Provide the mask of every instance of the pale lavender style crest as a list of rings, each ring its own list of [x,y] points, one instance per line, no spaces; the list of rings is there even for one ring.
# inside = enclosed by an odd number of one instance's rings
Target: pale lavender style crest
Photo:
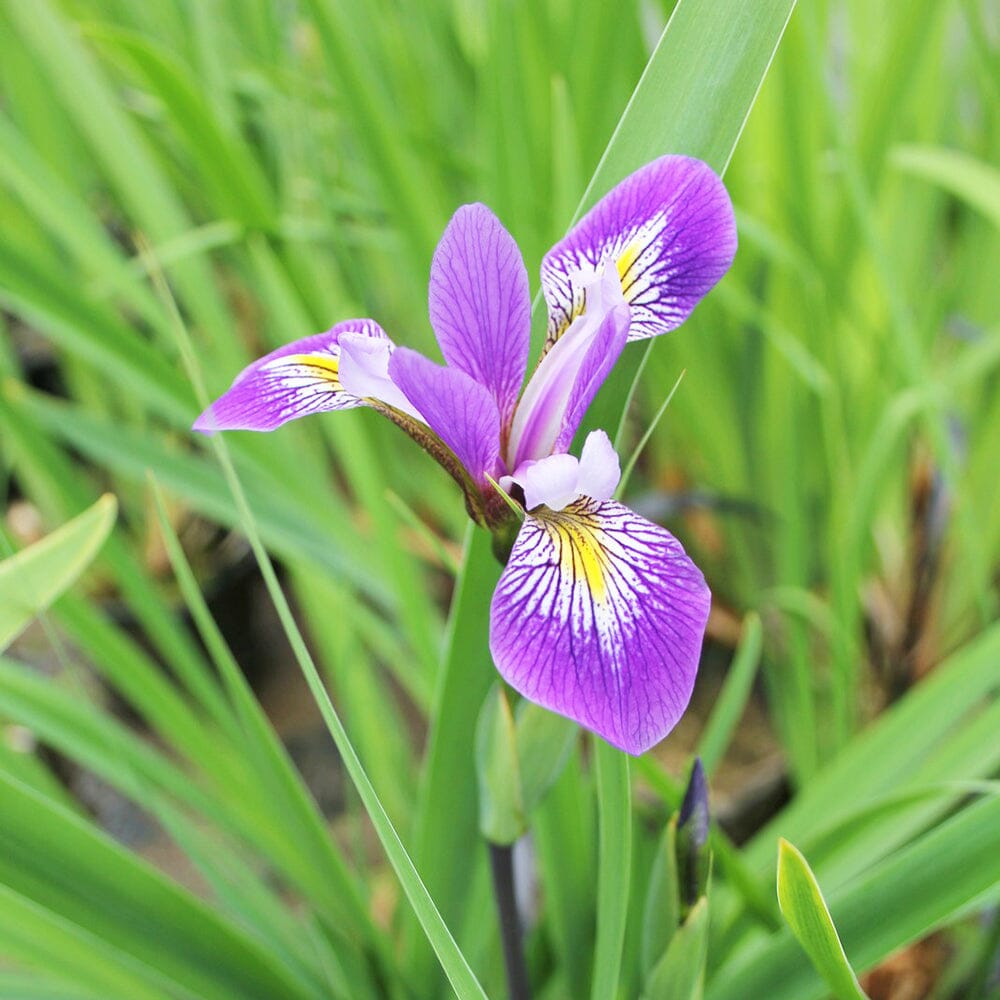
[[[628,753],[641,754],[665,736],[685,711],[693,686],[711,599],[703,576],[671,534],[612,499],[620,478],[618,457],[603,431],[589,433],[578,458],[568,453],[584,414],[627,342],[659,335],[679,326],[730,266],[736,250],[736,232],[731,204],[722,183],[706,164],[686,157],[665,156],[638,170],[602,199],[542,260],[542,287],[549,311],[548,335],[542,359],[525,386],[530,334],[530,298],[527,274],[516,243],[491,211],[480,203],[459,208],[446,229],[431,263],[429,315],[446,364],[439,365],[408,348],[398,348],[371,319],[350,320],[281,348],[250,365],[193,426],[204,433],[233,429],[267,431],[307,414],[359,406],[374,407],[406,430],[452,474],[463,490],[470,515],[510,551],[491,605],[490,649],[501,676],[525,697],[577,721]],[[523,520],[513,515],[495,482],[523,508]]]

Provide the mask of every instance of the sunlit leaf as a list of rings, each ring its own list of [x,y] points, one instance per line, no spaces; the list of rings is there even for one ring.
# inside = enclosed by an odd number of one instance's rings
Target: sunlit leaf
[[[817,970],[827,982],[838,1000],[866,1000],[866,994],[862,991],[842,946],[818,884],[804,857],[796,848],[782,839],[779,843],[777,890],[781,911],[796,937]]]
[[[40,614],[74,582],[96,555],[113,527],[117,511],[117,502],[113,496],[106,495],[78,517],[21,552],[0,563],[0,650],[7,647],[33,618]]]

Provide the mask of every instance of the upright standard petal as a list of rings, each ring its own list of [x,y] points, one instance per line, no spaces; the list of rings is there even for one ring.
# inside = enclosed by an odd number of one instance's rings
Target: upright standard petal
[[[640,755],[668,734],[685,710],[692,691],[710,604],[710,594],[702,575],[672,535],[616,502],[581,499],[560,513],[543,511],[525,518],[492,601],[490,648],[502,677],[527,698],[576,721],[628,753]]]
[[[365,399],[344,390],[340,382],[341,336],[348,335],[384,344],[386,350],[392,351],[392,343],[380,326],[371,319],[355,319],[342,322],[325,332],[295,341],[272,352],[250,365],[237,376],[231,388],[202,413],[193,425],[193,429],[208,434],[223,430],[239,429],[270,432],[290,420],[320,412],[350,408],[365,404]]]
[[[481,203],[462,206],[451,219],[434,254],[430,276],[429,297],[430,320],[447,363],[465,373],[490,390],[504,422],[510,418],[525,375],[530,335],[530,299],[527,273],[517,244],[492,212]]]
[[[630,320],[630,310],[623,302],[613,270],[587,285],[588,301],[585,312],[576,319],[564,337],[542,359],[527,385],[514,415],[507,446],[508,467],[515,469],[525,462],[568,450],[585,411],[625,346]]]
[[[737,242],[735,220],[729,196],[719,177],[703,161],[681,156],[663,156],[633,173],[601,200],[543,259],[541,272],[542,286],[549,310],[548,343],[556,342],[584,307],[584,294],[579,275],[591,274],[613,264],[619,273],[625,299],[633,310],[628,340],[644,339],[674,329],[686,319],[703,296],[718,282],[732,264]]]
[[[428,425],[457,457],[479,488],[487,486],[486,474],[496,477],[500,470],[499,442],[500,438],[500,416],[496,405],[488,389],[458,369],[439,366],[417,352],[407,348],[399,348],[393,354],[389,364],[389,373],[394,382],[414,407],[420,411]]]
[[[599,330],[578,372],[564,410],[558,434],[553,445],[553,451],[560,452],[567,450],[571,445],[581,422],[591,403],[624,349],[630,326],[630,315],[627,307],[620,307],[612,312]]]

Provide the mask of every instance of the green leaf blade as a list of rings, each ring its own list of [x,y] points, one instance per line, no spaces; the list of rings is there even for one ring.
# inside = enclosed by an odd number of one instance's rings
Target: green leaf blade
[[[0,651],[8,646],[36,615],[41,613],[77,579],[97,553],[111,532],[117,513],[117,502],[113,496],[105,495],[86,511],[42,540],[0,564]]]
[[[652,970],[643,1000],[701,1000],[708,948],[709,914],[708,898],[703,896],[696,903],[685,922],[674,935],[664,955]]]
[[[597,927],[591,1000],[612,1000],[617,994],[630,892],[632,832],[629,756],[601,740],[595,739],[594,748],[597,776],[597,793],[599,812],[599,855],[597,879]]]
[[[779,844],[777,891],[781,911],[796,937],[819,972],[830,986],[838,1000],[867,1000],[850,965],[815,877],[802,854],[790,843],[782,839]]]

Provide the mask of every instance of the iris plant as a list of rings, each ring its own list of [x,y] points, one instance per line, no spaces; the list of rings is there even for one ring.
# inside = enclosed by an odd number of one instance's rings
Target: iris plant
[[[702,161],[667,155],[638,170],[602,199],[542,260],[541,283],[550,314],[543,356],[524,387],[531,332],[528,276],[517,245],[492,212],[481,204],[465,205],[454,214],[434,254],[429,287],[429,316],[446,363],[442,367],[409,348],[397,347],[373,319],[347,320],[320,334],[292,342],[250,365],[194,425],[203,432],[231,429],[267,431],[305,415],[360,406],[375,408],[415,438],[460,483],[471,518],[493,533],[506,564],[491,603],[490,649],[503,679],[527,698],[579,722],[623,750],[639,755],[666,735],[686,708],[693,685],[711,598],[703,576],[671,534],[612,499],[620,478],[619,459],[604,431],[589,433],[577,458],[568,453],[582,417],[627,342],[660,335],[679,326],[731,265],[737,243],[732,206],[720,180]]]

